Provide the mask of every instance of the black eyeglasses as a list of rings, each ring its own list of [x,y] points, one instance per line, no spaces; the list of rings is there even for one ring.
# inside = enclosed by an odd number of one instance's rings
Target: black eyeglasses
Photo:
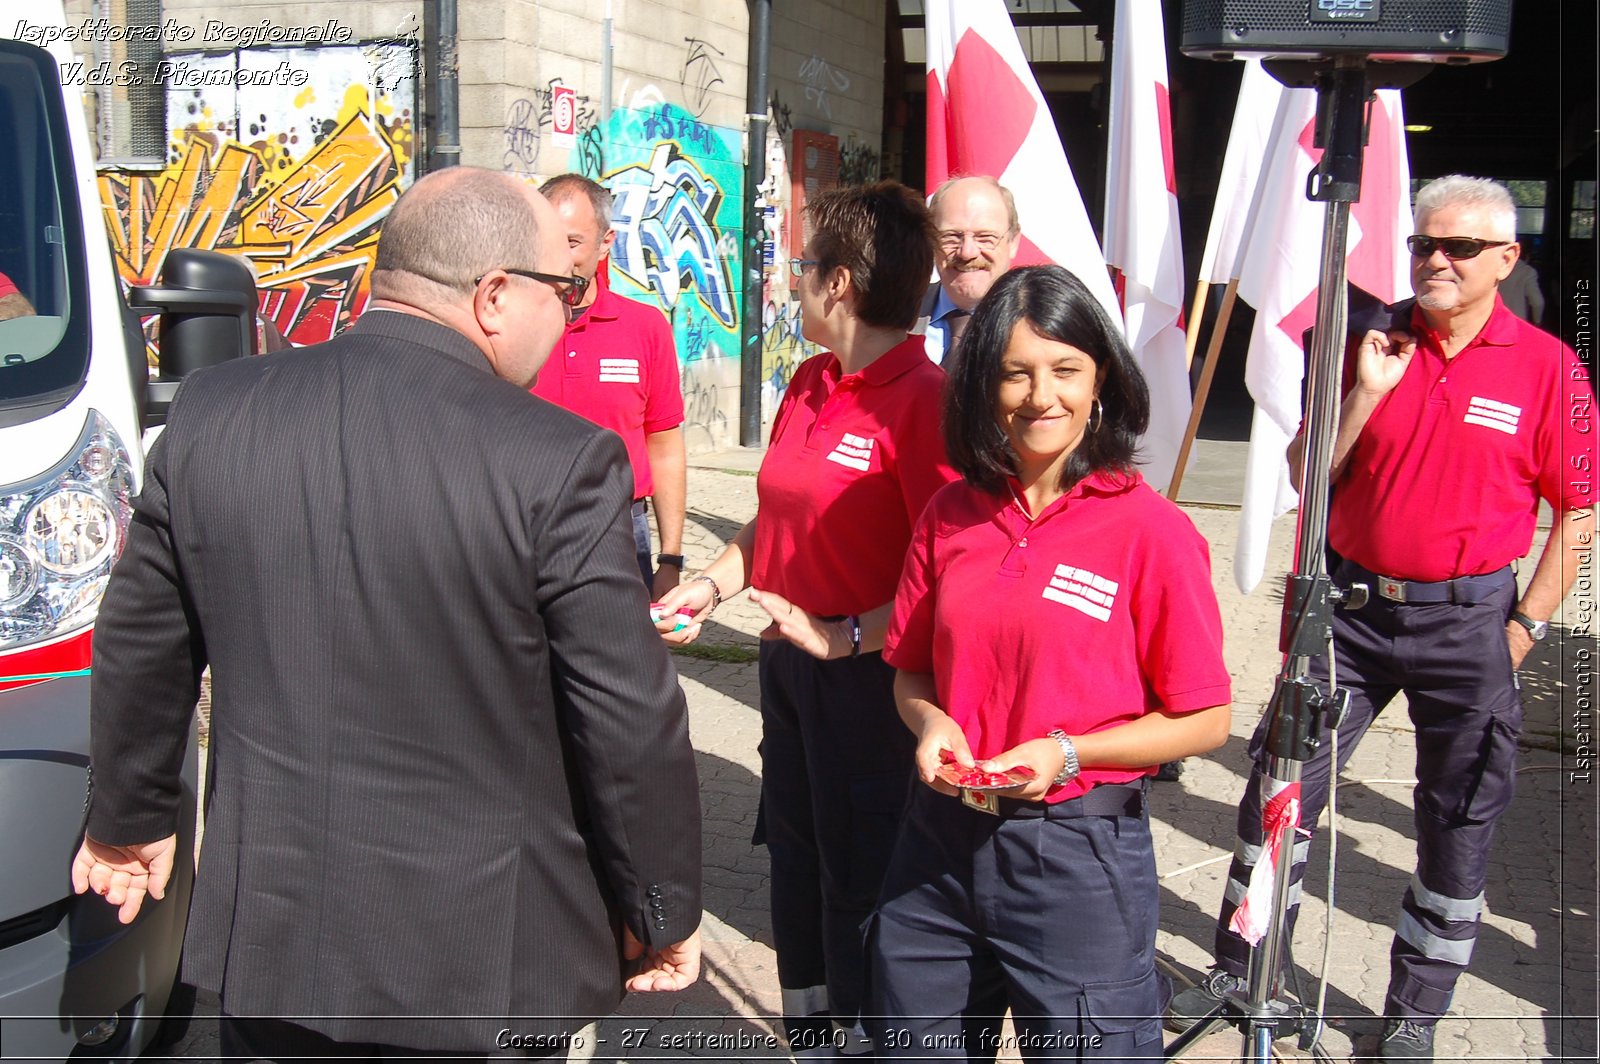
[[[543,282],[553,287],[562,303],[569,307],[577,307],[581,302],[588,286],[590,279],[575,275],[558,275],[511,267],[501,267],[503,272]],[[473,280],[474,286],[480,284],[485,275],[481,275]]]
[[[1442,249],[1447,259],[1457,261],[1475,258],[1488,248],[1505,246],[1514,242],[1505,240],[1493,241],[1467,237],[1435,237],[1423,235],[1412,235],[1406,239],[1406,244],[1412,255],[1421,258],[1431,257],[1435,250]]]

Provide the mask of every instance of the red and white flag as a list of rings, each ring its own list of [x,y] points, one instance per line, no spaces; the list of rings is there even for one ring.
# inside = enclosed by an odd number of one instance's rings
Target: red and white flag
[[[1271,521],[1294,504],[1285,451],[1301,423],[1304,368],[1303,332],[1314,325],[1326,204],[1306,199],[1307,176],[1321,158],[1321,150],[1313,147],[1316,97],[1311,90],[1282,90],[1248,237],[1242,245],[1238,295],[1257,310],[1244,377],[1255,406],[1234,564],[1236,583],[1244,594],[1252,590],[1263,576]],[[1381,89],[1371,110],[1369,139],[1364,158],[1360,200],[1351,207],[1347,252],[1348,281],[1389,304],[1409,293],[1409,260],[1401,243],[1411,227],[1409,173],[1399,91]]]
[[[1150,427],[1140,443],[1140,462],[1144,475],[1154,489],[1163,491],[1170,480],[1192,408],[1182,318],[1185,282],[1176,192],[1165,41],[1160,0],[1120,0],[1116,6],[1111,77],[1105,217],[1106,260],[1120,272],[1127,340],[1146,378],[1151,398]]]
[[[930,192],[950,176],[991,175],[1014,194],[1022,235],[1015,266],[1054,262],[1077,274],[1118,325],[1123,319],[1106,266],[1050,113],[1026,59],[1002,0],[928,0],[926,5],[927,123],[926,183]]]
[[[1274,906],[1274,888],[1276,881],[1276,868],[1284,839],[1288,839],[1292,848],[1300,828],[1301,784],[1272,781],[1275,790],[1266,799],[1262,809],[1263,846],[1251,873],[1244,897],[1229,922],[1229,929],[1241,937],[1253,947],[1258,945],[1269,928]]]

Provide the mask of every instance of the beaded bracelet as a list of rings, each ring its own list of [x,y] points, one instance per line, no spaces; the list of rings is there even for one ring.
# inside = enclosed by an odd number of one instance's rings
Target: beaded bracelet
[[[703,573],[691,578],[689,582],[704,582],[710,586],[712,593],[712,610],[721,605],[723,598],[719,587],[714,579]]]

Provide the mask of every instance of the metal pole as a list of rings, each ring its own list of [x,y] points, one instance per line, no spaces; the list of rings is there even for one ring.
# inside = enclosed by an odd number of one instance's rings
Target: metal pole
[[[760,189],[766,180],[766,160],[768,80],[771,0],[749,0],[749,20],[744,192],[744,278],[741,329],[740,446],[755,447],[761,444],[761,403],[763,279],[766,255],[765,231]]]
[[[602,27],[601,72],[601,99],[599,115],[602,128],[608,124],[612,107],[613,77],[613,24],[611,0],[606,0],[604,17]]]
[[[437,111],[438,119],[436,141],[433,152],[436,169],[457,165],[460,161],[459,76],[457,0],[438,0],[438,38]]]
[[[1320,690],[1308,679],[1311,658],[1329,639],[1332,606],[1340,599],[1325,571],[1330,462],[1338,423],[1339,388],[1347,322],[1346,249],[1350,205],[1359,195],[1365,128],[1365,102],[1368,95],[1364,56],[1340,57],[1318,83],[1318,133],[1325,155],[1308,181],[1307,198],[1326,202],[1316,320],[1312,344],[1296,567],[1286,592],[1281,647],[1287,657],[1273,696],[1261,794],[1263,805],[1280,787],[1298,785],[1305,765],[1321,741],[1324,722],[1337,719],[1338,693]],[[1268,931],[1253,952],[1249,971],[1244,1052],[1250,1064],[1269,1064],[1277,1028],[1290,1014],[1279,995],[1296,827],[1285,823],[1273,838],[1265,838],[1264,855],[1276,840],[1274,899]]]

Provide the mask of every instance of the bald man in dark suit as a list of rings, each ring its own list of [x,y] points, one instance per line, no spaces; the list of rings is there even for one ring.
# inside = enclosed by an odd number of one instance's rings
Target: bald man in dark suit
[[[630,468],[618,438],[526,391],[561,330],[575,283],[562,227],[542,195],[505,175],[457,167],[420,180],[395,205],[379,241],[371,307],[349,332],[326,344],[222,365],[190,377],[149,460],[126,551],[113,573],[96,633],[92,696],[93,798],[73,885],[101,893],[127,919],[162,895],[174,862],[181,757],[203,667],[212,667],[213,705],[205,835],[185,947],[184,978],[222,995],[224,1055],[256,1058],[408,1055],[415,1050],[483,1057],[533,1046],[535,1055],[563,1051],[565,1036],[615,1007],[625,991],[687,987],[699,969],[700,815],[683,692],[650,620],[629,534]]]

